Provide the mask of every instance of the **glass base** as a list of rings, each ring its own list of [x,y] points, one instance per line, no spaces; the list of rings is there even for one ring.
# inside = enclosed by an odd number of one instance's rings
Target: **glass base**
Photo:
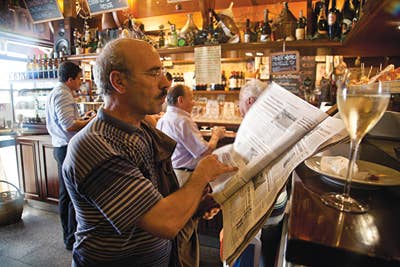
[[[326,205],[330,207],[332,207],[344,212],[359,213],[364,213],[368,211],[369,209],[367,205],[359,203],[358,201],[348,196],[347,197],[341,194],[335,193],[326,193],[321,196],[321,201]]]

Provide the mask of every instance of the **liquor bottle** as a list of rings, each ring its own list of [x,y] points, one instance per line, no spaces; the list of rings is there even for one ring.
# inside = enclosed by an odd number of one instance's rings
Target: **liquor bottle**
[[[299,20],[298,18],[295,34],[296,40],[303,40],[305,39],[305,35],[306,19],[303,15],[303,11],[301,9],[299,15]]]
[[[250,43],[251,41],[251,37],[253,34],[250,28],[250,20],[248,19],[246,19],[246,26],[244,34],[244,42],[246,43]]]
[[[229,79],[229,90],[231,91],[235,90],[236,86],[237,88],[237,83],[236,76],[234,71],[232,71],[230,76]]]
[[[342,35],[346,35],[351,29],[352,28],[353,20],[355,17],[356,12],[355,7],[352,0],[346,0],[344,4],[342,13],[343,17],[342,23],[341,27]]]
[[[164,29],[160,29],[160,31],[158,45],[159,48],[163,48],[165,45],[165,34],[163,30]]]
[[[37,60],[37,65],[38,77],[39,79],[43,79],[43,70],[42,66],[43,62],[42,60],[42,56],[43,55],[39,54]]]
[[[195,24],[194,21],[193,16],[194,15],[190,13],[188,14],[187,15],[187,20],[185,24],[181,29],[179,33],[179,35],[180,37],[185,39],[186,44],[191,46],[195,45],[195,36],[198,34],[199,30]]]
[[[315,3],[314,8],[312,14],[312,33],[311,31],[312,36],[313,36],[318,33],[318,19],[322,8],[325,7],[325,11],[329,10],[328,9],[325,0],[320,0]],[[327,16],[327,12],[325,15]]]
[[[320,36],[321,37],[326,37],[328,32],[328,23],[326,17],[326,15],[325,6],[322,6],[322,7],[319,14],[317,26],[317,32]]]
[[[54,78],[53,65],[53,54],[50,54],[48,57],[48,61],[47,68],[48,76],[51,80],[52,79]]]
[[[227,86],[226,88],[227,83],[227,79],[225,73],[225,72],[223,69],[221,75],[221,80],[222,90],[227,91]]]
[[[333,40],[340,39],[341,33],[341,25],[340,27],[341,21],[341,15],[340,11],[336,8],[336,0],[332,0],[331,3],[331,7],[328,12],[328,36],[330,40]]]
[[[271,41],[271,28],[269,22],[269,13],[268,9],[265,9],[264,12],[264,24],[263,22],[260,38],[260,42],[266,42]]]
[[[234,35],[231,31],[225,24],[221,19],[219,15],[213,10],[211,10],[213,15],[213,16],[217,22],[217,27],[221,28],[223,33],[226,37],[226,39],[228,39],[234,36]]]
[[[178,35],[176,31],[176,25],[169,22],[168,23],[170,24],[171,36],[170,34],[169,46],[174,47],[178,46]]]
[[[47,54],[44,54],[43,57],[42,62],[42,66],[43,78],[48,79],[49,77],[48,72],[48,68],[47,70],[48,65]]]
[[[253,41],[258,42],[260,41],[260,40],[262,28],[262,22],[255,22],[254,28],[255,40]]]

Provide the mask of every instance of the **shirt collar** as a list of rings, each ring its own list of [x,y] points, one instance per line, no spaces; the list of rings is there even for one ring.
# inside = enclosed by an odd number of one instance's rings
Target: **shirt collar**
[[[173,112],[178,113],[185,116],[191,117],[191,114],[184,110],[178,107],[174,106],[167,106],[167,107],[166,111],[168,112],[169,111]]]

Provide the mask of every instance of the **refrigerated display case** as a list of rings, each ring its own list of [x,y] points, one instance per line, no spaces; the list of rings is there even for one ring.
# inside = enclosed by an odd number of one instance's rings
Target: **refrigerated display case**
[[[18,125],[19,128],[45,128],[46,122],[45,105],[47,96],[58,81],[55,79],[44,79],[42,80],[30,80],[12,81],[10,84],[12,92],[13,102],[13,109],[15,121]]]

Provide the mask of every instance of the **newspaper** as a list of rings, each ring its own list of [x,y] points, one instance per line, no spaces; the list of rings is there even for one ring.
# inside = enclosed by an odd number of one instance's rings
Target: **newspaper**
[[[330,117],[322,111],[299,98],[275,83],[271,84],[257,100],[244,118],[238,131],[234,143],[215,150],[214,154],[218,155],[220,161],[239,168],[238,172],[232,176],[225,175],[220,177],[211,184],[214,199],[221,204],[223,215],[224,238],[223,243],[223,258],[230,265],[240,254],[260,229],[271,212],[279,193],[284,186],[290,174],[301,162],[329,145],[335,144],[347,137],[343,122],[339,119]]]

